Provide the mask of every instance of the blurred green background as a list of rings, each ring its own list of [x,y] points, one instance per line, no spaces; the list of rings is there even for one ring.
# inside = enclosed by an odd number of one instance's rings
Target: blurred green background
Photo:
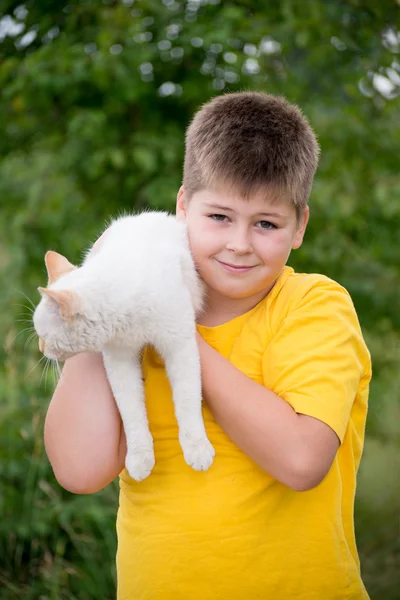
[[[39,301],[36,286],[46,283],[43,255],[49,247],[65,254],[73,262],[80,262],[84,251],[102,231],[105,221],[121,211],[149,207],[172,209],[181,180],[185,128],[197,107],[214,95],[228,91],[255,89],[282,94],[302,107],[317,132],[323,152],[311,200],[311,221],[303,247],[292,256],[290,264],[300,271],[324,273],[342,283],[352,295],[373,358],[374,374],[371,390],[366,446],[359,479],[356,507],[356,529],[364,580],[373,600],[400,599],[400,225],[399,124],[400,65],[399,2],[384,0],[283,0],[274,2],[201,0],[95,0],[69,1],[31,0],[24,3],[2,0],[0,6],[0,372],[0,599],[111,599],[115,597],[115,518],[118,496],[116,483],[96,495],[77,497],[62,490],[55,480],[43,451],[43,418],[54,386],[54,377],[43,369],[35,337],[29,340],[32,305]]]

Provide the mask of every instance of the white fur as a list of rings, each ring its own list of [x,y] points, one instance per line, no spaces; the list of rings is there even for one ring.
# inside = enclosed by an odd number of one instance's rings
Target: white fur
[[[207,470],[213,462],[214,450],[206,435],[201,410],[201,379],[199,355],[196,340],[195,313],[201,309],[203,294],[188,245],[186,226],[170,214],[157,212],[145,212],[135,216],[126,216],[113,221],[100,248],[89,251],[81,267],[61,277],[48,288],[54,290],[73,290],[79,298],[79,309],[77,314],[67,319],[62,318],[58,303],[44,294],[34,314],[34,325],[37,333],[45,342],[45,356],[61,360],[84,351],[102,352],[107,376],[122,418],[127,440],[126,467],[131,476],[138,481],[150,475],[155,462],[152,437],[148,425],[141,368],[141,351],[146,344],[152,344],[163,359],[171,385],[176,416],[179,427],[179,438],[186,462],[196,470]]]

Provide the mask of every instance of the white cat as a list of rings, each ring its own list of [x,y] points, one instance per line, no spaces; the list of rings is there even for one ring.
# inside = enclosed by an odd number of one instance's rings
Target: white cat
[[[90,250],[80,268],[73,266],[67,259],[53,251],[47,252],[45,259],[49,280],[47,288],[39,288],[42,298],[34,314],[34,326],[39,338],[40,348],[48,358],[63,360],[78,353],[87,351],[102,352],[107,376],[122,419],[127,441],[126,467],[131,477],[139,481],[147,477],[155,464],[153,441],[148,424],[141,367],[141,351],[146,344],[152,344],[163,359],[171,386],[181,445],[186,462],[196,470],[207,470],[212,463],[215,452],[206,435],[201,409],[201,379],[199,355],[196,340],[195,313],[201,309],[203,294],[189,248],[185,224],[167,213],[145,212],[138,215],[121,217],[115,220],[103,236],[102,242]]]

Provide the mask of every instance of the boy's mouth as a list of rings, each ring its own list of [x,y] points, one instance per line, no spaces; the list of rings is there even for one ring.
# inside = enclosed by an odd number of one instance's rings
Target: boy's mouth
[[[246,273],[250,271],[250,270],[254,268],[254,266],[245,266],[235,265],[228,263],[223,262],[219,260],[216,261],[223,267],[223,268],[229,272],[238,274],[241,273]]]

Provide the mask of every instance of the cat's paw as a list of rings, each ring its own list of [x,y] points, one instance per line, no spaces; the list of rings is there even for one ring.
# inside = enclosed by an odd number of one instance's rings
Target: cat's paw
[[[212,463],[216,452],[206,436],[196,437],[187,434],[180,436],[180,441],[186,463],[195,470],[200,471],[208,470]]]
[[[155,457],[153,447],[148,449],[144,449],[128,452],[125,462],[126,469],[127,469],[130,476],[137,481],[141,481],[149,476],[155,464]]]

